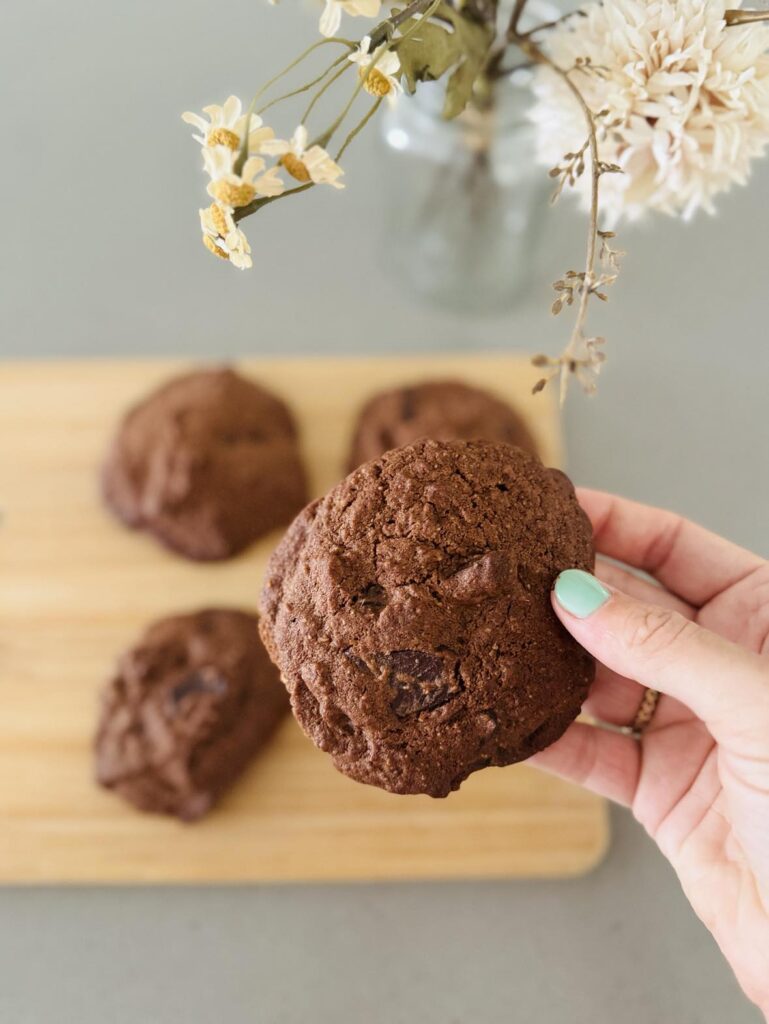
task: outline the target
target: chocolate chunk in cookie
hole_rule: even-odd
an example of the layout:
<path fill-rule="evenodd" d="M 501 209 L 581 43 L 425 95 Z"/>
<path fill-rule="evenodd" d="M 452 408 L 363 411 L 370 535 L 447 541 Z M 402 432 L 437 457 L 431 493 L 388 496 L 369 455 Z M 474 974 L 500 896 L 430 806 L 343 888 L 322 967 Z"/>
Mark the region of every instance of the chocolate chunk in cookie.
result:
<path fill-rule="evenodd" d="M 593 568 L 592 530 L 566 477 L 519 448 L 500 443 L 424 440 L 366 463 L 299 515 L 271 559 L 262 598 L 261 634 L 290 692 L 292 708 L 302 728 L 345 775 L 396 792 L 445 796 L 478 768 L 522 761 L 557 739 L 578 714 L 594 674 L 594 662 L 560 624 L 551 607 L 550 592 L 559 571 L 570 567 Z"/>
<path fill-rule="evenodd" d="M 123 655 L 105 693 L 95 744 L 97 780 L 143 811 L 169 814 L 190 821 L 205 815 L 267 741 L 288 708 L 287 694 L 260 640 L 256 616 L 233 610 L 209 610 L 165 619 L 152 624 L 136 646 Z"/>
<path fill-rule="evenodd" d="M 506 403 L 489 392 L 458 381 L 431 381 L 381 392 L 372 397 L 361 410 L 354 433 L 348 463 L 349 470 L 390 450 L 426 437 L 438 440 L 486 440 L 512 443 L 532 453 L 537 451 L 535 443 L 522 417 Z"/>
<path fill-rule="evenodd" d="M 147 531 L 169 547 L 193 559 L 208 560 L 229 558 L 275 527 L 290 521 L 307 501 L 306 485 L 293 418 L 282 401 L 261 387 L 228 369 L 197 371 L 168 382 L 127 413 L 114 438 L 103 471 L 103 492 L 107 503 L 126 525 Z"/>

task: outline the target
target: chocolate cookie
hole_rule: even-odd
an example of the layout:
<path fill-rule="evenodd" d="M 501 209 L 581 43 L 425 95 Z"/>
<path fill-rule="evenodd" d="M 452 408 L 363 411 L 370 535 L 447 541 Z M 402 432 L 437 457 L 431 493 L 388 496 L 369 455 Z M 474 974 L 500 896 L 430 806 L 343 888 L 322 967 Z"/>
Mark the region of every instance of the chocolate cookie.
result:
<path fill-rule="evenodd" d="M 193 559 L 208 560 L 229 558 L 275 527 L 291 520 L 307 501 L 306 485 L 293 419 L 283 402 L 261 387 L 228 369 L 196 371 L 168 382 L 127 413 L 119 427 L 105 464 L 102 478 L 105 501 L 128 526 L 148 531 L 170 548 Z"/>
<path fill-rule="evenodd" d="M 150 626 L 137 645 L 123 655 L 105 693 L 95 744 L 97 780 L 143 811 L 170 814 L 190 822 L 207 813 L 265 743 L 288 708 L 286 692 L 259 638 L 257 617 L 234 610 L 208 610 L 162 620 Z"/>
<path fill-rule="evenodd" d="M 550 592 L 558 573 L 569 566 L 590 570 L 594 560 L 591 528 L 567 478 L 516 447 L 498 443 L 422 441 L 369 461 L 299 515 L 271 559 L 263 592 L 260 631 L 290 693 L 292 708 L 303 729 L 345 775 L 396 792 L 445 796 L 477 769 L 520 762 L 557 739 L 579 712 L 594 674 L 594 661 L 566 632 L 551 609 Z"/>
<path fill-rule="evenodd" d="M 538 449 L 521 416 L 503 401 L 487 391 L 456 381 L 429 381 L 381 392 L 372 397 L 361 410 L 354 433 L 348 464 L 350 470 L 393 449 L 427 437 L 437 440 L 483 440 L 508 442 L 536 454 Z"/>

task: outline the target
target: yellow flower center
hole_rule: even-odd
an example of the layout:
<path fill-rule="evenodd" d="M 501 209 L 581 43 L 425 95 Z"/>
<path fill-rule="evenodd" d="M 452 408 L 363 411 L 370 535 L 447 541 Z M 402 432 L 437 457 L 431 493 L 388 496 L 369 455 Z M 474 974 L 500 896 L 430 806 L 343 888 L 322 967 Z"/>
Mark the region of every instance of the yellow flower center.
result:
<path fill-rule="evenodd" d="M 299 182 L 306 183 L 311 180 L 309 172 L 304 162 L 293 153 L 288 152 L 281 158 L 280 163 L 293 178 Z"/>
<path fill-rule="evenodd" d="M 215 198 L 225 205 L 236 208 L 248 205 L 256 197 L 256 190 L 252 184 L 242 181 L 232 181 L 225 179 L 221 179 L 214 182 L 211 187 Z"/>
<path fill-rule="evenodd" d="M 203 244 L 209 251 L 218 257 L 225 260 L 229 260 L 229 255 L 221 248 L 217 244 L 209 235 L 205 234 L 202 237 Z"/>
<path fill-rule="evenodd" d="M 361 68 L 359 73 L 362 80 L 364 90 L 371 95 L 376 97 L 381 98 L 389 94 L 392 90 L 392 85 L 388 78 L 378 69 Z"/>
<path fill-rule="evenodd" d="M 217 203 L 212 203 L 208 210 L 212 224 L 219 235 L 223 237 L 228 234 L 228 224 L 224 212 Z"/>
<path fill-rule="evenodd" d="M 214 127 L 208 134 L 206 140 L 206 144 L 210 147 L 218 145 L 225 145 L 235 152 L 240 146 L 240 138 L 235 132 L 223 127 Z"/>

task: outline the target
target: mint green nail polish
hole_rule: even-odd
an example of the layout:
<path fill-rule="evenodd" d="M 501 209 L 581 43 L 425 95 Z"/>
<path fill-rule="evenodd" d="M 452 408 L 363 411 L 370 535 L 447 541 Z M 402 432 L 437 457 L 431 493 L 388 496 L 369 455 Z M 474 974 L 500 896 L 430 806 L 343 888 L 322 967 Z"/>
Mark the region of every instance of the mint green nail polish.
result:
<path fill-rule="evenodd" d="M 595 612 L 608 600 L 610 593 L 594 576 L 584 571 L 576 569 L 570 569 L 561 573 L 558 577 L 555 584 L 555 595 L 558 602 L 566 611 L 579 618 L 584 619 L 589 617 Z"/>

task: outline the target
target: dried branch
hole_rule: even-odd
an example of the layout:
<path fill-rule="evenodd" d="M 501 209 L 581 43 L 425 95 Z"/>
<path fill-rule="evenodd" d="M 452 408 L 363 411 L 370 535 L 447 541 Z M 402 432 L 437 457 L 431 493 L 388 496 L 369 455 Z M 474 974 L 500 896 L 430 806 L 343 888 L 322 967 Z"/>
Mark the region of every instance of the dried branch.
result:
<path fill-rule="evenodd" d="M 391 39 L 398 27 L 418 14 L 423 14 L 431 4 L 433 0 L 413 0 L 401 10 L 379 24 L 370 34 L 369 53 L 373 52 L 381 45 Z"/>
<path fill-rule="evenodd" d="M 566 186 L 573 187 L 585 171 L 585 158 L 590 142 L 589 137 L 580 149 L 574 152 L 567 152 L 563 158 L 563 163 L 552 168 L 549 173 L 550 177 L 558 179 L 558 184 L 551 198 L 551 203 L 555 204 Z"/>
<path fill-rule="evenodd" d="M 769 11 L 733 9 L 725 11 L 725 19 L 727 26 L 734 26 L 750 24 L 765 21 L 769 21 Z"/>
<path fill-rule="evenodd" d="M 516 0 L 507 32 L 508 39 L 515 42 L 520 36 L 518 31 L 518 27 L 526 5 L 527 0 Z"/>
<path fill-rule="evenodd" d="M 610 243 L 617 237 L 613 231 L 602 231 L 598 230 L 598 235 L 601 240 L 601 246 L 598 257 L 600 263 L 604 270 L 614 272 L 615 277 L 619 273 L 620 267 L 620 259 L 626 255 L 624 251 L 614 248 Z"/>
<path fill-rule="evenodd" d="M 587 17 L 586 13 L 580 8 L 569 11 L 550 21 L 542 23 L 524 33 L 525 37 L 530 37 L 541 32 L 552 29 L 562 24 L 568 20 L 575 17 Z"/>
<path fill-rule="evenodd" d="M 579 376 L 578 370 L 585 368 L 584 359 L 591 360 L 594 367 L 601 361 L 604 353 L 598 353 L 601 359 L 596 358 L 595 347 L 599 343 L 599 339 L 585 339 L 584 329 L 590 297 L 598 286 L 595 273 L 595 268 L 598 246 L 599 185 L 602 174 L 619 169 L 601 162 L 599 156 L 596 117 L 581 92 L 572 79 L 570 69 L 566 70 L 560 67 L 535 43 L 527 36 L 520 36 L 513 30 L 513 39 L 528 57 L 549 67 L 562 78 L 575 98 L 583 114 L 588 132 L 586 147 L 590 153 L 590 172 L 591 176 L 589 224 L 584 272 L 572 272 L 579 283 L 579 302 L 574 325 L 568 344 L 558 362 L 558 368 L 551 376 L 560 371 L 561 379 L 561 402 L 564 401 L 570 372 Z M 579 169 L 582 158 L 579 154 L 574 154 L 577 161 L 575 169 Z M 556 301 L 554 311 L 559 312 L 563 304 Z M 540 382 L 536 389 L 540 390 L 546 381 Z M 586 70 L 583 62 L 578 70 Z M 572 305 L 567 298 L 565 303 Z"/>

